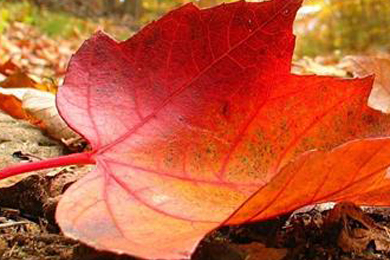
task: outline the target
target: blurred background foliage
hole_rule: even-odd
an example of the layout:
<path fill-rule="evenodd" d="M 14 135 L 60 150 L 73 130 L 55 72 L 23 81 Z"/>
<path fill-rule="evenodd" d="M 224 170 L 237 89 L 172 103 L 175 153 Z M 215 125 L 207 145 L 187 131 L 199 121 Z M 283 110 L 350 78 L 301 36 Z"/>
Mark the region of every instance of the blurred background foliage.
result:
<path fill-rule="evenodd" d="M 311 56 L 315 56 L 321 54 L 330 53 L 338 55 L 343 55 L 357 53 L 388 52 L 390 49 L 390 0 L 311 0 L 305 2 L 305 6 L 301 11 L 298 21 L 295 26 L 297 34 L 300 36 L 297 43 L 297 53 L 300 57 L 304 55 Z"/>
<path fill-rule="evenodd" d="M 4 31 L 10 23 L 17 21 L 37 27 L 43 33 L 52 37 L 68 38 L 73 36 L 85 38 L 99 27 L 104 29 L 119 39 L 125 39 L 146 23 L 159 17 L 168 11 L 189 1 L 182 0 L 51 0 L 0 0 L 0 34 Z M 299 14 L 295 29 L 298 39 L 296 53 L 298 57 L 330 54 L 335 55 L 344 55 L 352 53 L 366 53 L 390 50 L 390 0 L 306 0 L 304 5 Z M 207 7 L 223 2 L 222 0 L 193 0 L 196 4 L 202 7 Z"/>

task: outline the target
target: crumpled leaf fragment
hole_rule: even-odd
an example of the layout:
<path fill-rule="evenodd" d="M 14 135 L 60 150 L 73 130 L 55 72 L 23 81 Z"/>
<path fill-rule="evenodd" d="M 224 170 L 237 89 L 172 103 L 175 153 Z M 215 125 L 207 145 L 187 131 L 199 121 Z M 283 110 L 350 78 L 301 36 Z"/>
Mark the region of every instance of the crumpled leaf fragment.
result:
<path fill-rule="evenodd" d="M 329 213 L 325 221 L 325 228 L 330 230 L 331 229 L 338 231 L 337 243 L 344 252 L 351 252 L 361 254 L 369 249 L 369 246 L 374 246 L 375 251 L 390 252 L 390 242 L 389 229 L 386 227 L 376 223 L 365 213 L 360 208 L 354 204 L 346 201 L 336 204 L 334 208 Z"/>

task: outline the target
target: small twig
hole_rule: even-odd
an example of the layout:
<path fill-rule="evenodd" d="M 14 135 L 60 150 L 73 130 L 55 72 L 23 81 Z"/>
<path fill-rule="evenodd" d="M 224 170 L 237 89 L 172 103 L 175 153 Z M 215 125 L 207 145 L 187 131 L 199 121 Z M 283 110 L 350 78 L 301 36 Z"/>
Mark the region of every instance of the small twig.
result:
<path fill-rule="evenodd" d="M 12 256 L 17 245 L 17 243 L 15 243 L 12 247 L 8 254 L 8 257 L 11 257 Z"/>
<path fill-rule="evenodd" d="M 19 225 L 29 224 L 31 222 L 25 221 L 16 221 L 18 222 L 13 222 L 1 223 L 0 225 L 0 229 L 6 228 Z"/>
<path fill-rule="evenodd" d="M 42 158 L 35 155 L 29 153 L 25 153 L 21 151 L 17 151 L 12 154 L 13 157 L 23 160 L 27 160 L 32 161 L 34 159 L 38 161 L 44 160 L 46 158 Z"/>

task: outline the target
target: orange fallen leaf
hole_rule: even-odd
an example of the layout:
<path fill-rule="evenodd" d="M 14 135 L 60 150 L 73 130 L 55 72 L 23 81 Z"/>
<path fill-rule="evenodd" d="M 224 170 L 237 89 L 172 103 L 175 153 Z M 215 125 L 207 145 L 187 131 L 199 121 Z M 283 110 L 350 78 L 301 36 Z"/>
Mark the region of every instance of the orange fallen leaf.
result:
<path fill-rule="evenodd" d="M 32 79 L 29 75 L 10 60 L 0 66 L 0 73 L 8 77 L 4 81 L 0 82 L 0 86 L 4 88 L 31 88 L 53 93 L 57 93 L 58 89 L 57 85 L 52 82 L 50 84 L 49 82 L 39 83 Z"/>
<path fill-rule="evenodd" d="M 14 72 L 20 69 L 18 67 L 14 62 L 13 64 L 12 60 L 9 60 L 3 64 L 0 64 L 0 73 L 6 76 L 8 76 L 12 74 Z"/>
<path fill-rule="evenodd" d="M 4 88 L 30 88 L 37 89 L 43 91 L 50 92 L 55 94 L 56 93 L 58 89 L 56 85 L 55 84 L 45 83 L 38 83 L 32 79 L 24 72 L 20 70 L 17 70 L 6 78 L 3 82 L 0 82 L 0 86 Z"/>
<path fill-rule="evenodd" d="M 8 95 L 0 93 L 0 108 L 2 111 L 15 118 L 25 120 L 43 129 L 45 128 L 45 124 L 39 119 L 34 116 L 28 112 L 22 107 L 22 103 L 19 99 L 12 95 Z"/>

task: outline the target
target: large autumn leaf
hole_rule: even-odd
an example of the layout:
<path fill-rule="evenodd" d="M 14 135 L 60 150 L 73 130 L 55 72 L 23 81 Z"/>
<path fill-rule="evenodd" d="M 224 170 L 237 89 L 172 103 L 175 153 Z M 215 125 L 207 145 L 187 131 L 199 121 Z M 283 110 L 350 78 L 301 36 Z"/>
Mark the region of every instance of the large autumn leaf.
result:
<path fill-rule="evenodd" d="M 74 163 L 96 163 L 96 169 L 68 189 L 59 203 L 56 216 L 64 233 L 97 248 L 155 259 L 187 259 L 204 235 L 223 223 L 234 224 L 268 218 L 310 203 L 348 198 L 359 203 L 390 204 L 382 192 L 386 186 L 386 169 L 390 164 L 389 139 L 385 138 L 389 133 L 389 118 L 367 107 L 366 102 L 372 84 L 373 78 L 346 80 L 328 77 L 290 75 L 290 67 L 294 41 L 292 24 L 301 0 L 275 0 L 261 3 L 238 2 L 201 10 L 190 3 L 168 14 L 158 21 L 149 25 L 129 40 L 119 43 L 100 32 L 84 43 L 72 59 L 66 77 L 64 86 L 60 88 L 57 103 L 60 113 L 72 128 L 90 141 L 93 151 L 7 169 L 0 173 L 4 177 L 23 171 Z"/>

